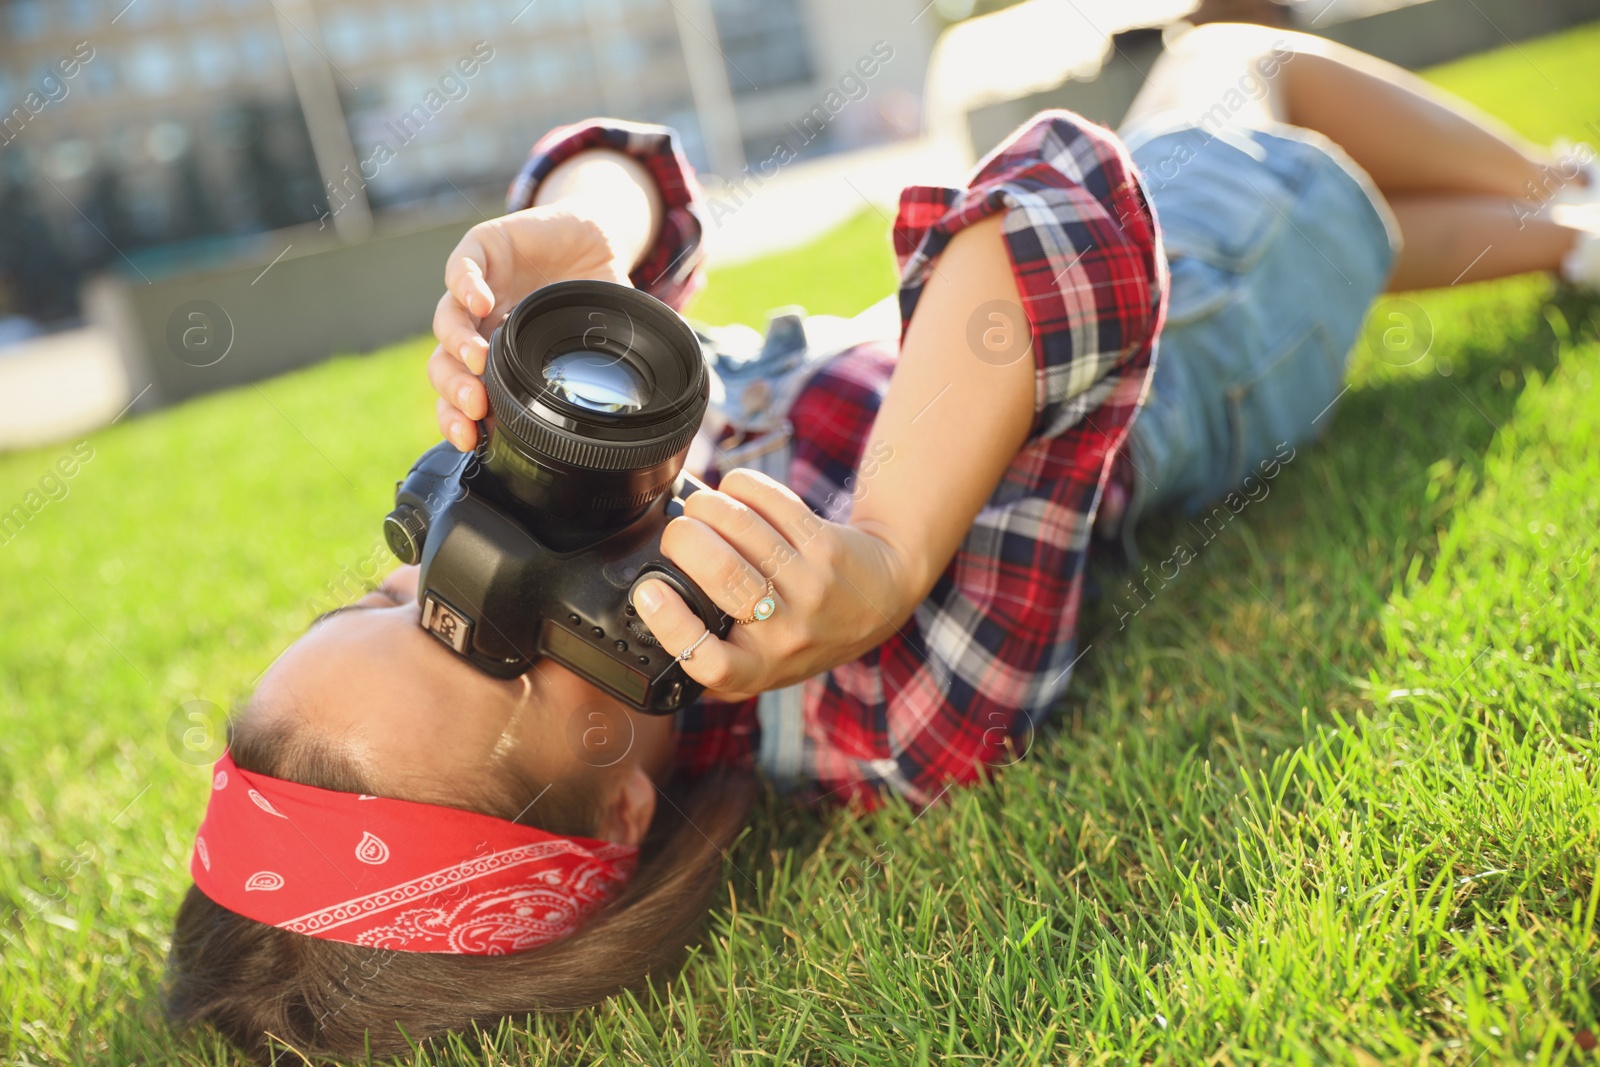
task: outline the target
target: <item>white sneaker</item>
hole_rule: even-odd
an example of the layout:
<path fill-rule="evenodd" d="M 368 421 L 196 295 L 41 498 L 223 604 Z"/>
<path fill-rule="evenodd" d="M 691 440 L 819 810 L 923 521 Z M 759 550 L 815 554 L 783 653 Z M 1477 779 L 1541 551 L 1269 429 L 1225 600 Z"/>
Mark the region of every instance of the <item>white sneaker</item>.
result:
<path fill-rule="evenodd" d="M 1600 203 L 1600 155 L 1594 147 L 1582 142 L 1571 142 L 1562 140 L 1552 147 L 1558 163 L 1558 169 L 1551 175 L 1552 179 L 1562 183 L 1548 203 L 1556 205 L 1583 205 Z"/>
<path fill-rule="evenodd" d="M 1600 234 L 1586 230 L 1579 233 L 1576 244 L 1563 260 L 1561 272 L 1562 278 L 1571 285 L 1594 291 L 1600 291 Z"/>

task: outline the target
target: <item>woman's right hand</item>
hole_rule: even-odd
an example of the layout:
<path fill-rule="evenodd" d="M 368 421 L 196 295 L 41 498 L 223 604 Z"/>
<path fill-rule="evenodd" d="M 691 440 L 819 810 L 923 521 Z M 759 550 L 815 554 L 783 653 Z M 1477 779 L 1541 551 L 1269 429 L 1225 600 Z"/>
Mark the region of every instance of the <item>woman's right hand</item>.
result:
<path fill-rule="evenodd" d="M 447 291 L 439 301 L 432 325 L 438 344 L 427 365 L 429 381 L 438 395 L 437 412 L 439 429 L 451 443 L 464 452 L 476 446 L 478 434 L 476 422 L 487 414 L 487 395 L 481 380 L 492 331 L 524 296 L 549 282 L 591 278 L 629 285 L 628 271 L 634 251 L 617 249 L 600 223 L 566 204 L 556 203 L 522 210 L 473 226 L 449 255 L 445 275 Z"/>

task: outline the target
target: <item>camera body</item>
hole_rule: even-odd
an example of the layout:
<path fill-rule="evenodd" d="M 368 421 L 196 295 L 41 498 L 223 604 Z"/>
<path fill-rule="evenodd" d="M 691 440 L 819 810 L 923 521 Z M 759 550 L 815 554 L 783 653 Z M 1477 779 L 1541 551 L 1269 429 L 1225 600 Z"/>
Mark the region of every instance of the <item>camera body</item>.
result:
<path fill-rule="evenodd" d="M 620 700 L 641 711 L 670 713 L 692 701 L 701 691 L 673 654 L 663 650 L 631 606 L 632 590 L 647 578 L 659 579 L 674 589 L 722 637 L 731 623 L 692 582 L 660 556 L 660 535 L 667 521 L 682 513 L 682 500 L 701 485 L 687 474 L 632 524 L 587 547 L 563 553 L 548 548 L 484 492 L 473 492 L 474 475 L 482 475 L 478 457 L 441 442 L 422 456 L 396 491 L 396 511 L 427 512 L 430 517 L 420 555 L 419 596 L 422 626 L 474 666 L 495 677 L 512 678 L 524 673 L 538 657 L 553 658 Z"/>
<path fill-rule="evenodd" d="M 715 635 L 726 636 L 733 622 L 697 585 L 661 555 L 661 533 L 689 495 L 705 486 L 682 471 L 683 460 L 707 403 L 709 379 L 696 336 L 670 308 L 632 288 L 605 282 L 575 281 L 545 286 L 521 302 L 492 336 L 485 379 L 491 406 L 475 452 L 462 454 L 443 441 L 426 452 L 397 486 L 395 507 L 383 524 L 389 545 L 401 562 L 420 564 L 418 595 L 421 626 L 469 664 L 497 678 L 516 678 L 541 657 L 553 659 L 639 712 L 671 715 L 702 692 L 675 655 L 663 649 L 632 607 L 632 591 L 649 578 L 672 587 Z"/>

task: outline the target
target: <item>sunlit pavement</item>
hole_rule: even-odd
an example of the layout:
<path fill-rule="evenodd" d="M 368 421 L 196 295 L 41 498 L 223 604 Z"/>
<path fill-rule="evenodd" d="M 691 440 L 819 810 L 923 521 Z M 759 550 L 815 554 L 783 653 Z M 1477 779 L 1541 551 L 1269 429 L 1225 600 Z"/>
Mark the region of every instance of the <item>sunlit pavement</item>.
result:
<path fill-rule="evenodd" d="M 111 334 L 95 328 L 80 328 L 33 338 L 0 348 L 0 451 L 59 441 L 109 424 L 132 399 L 122 363 Z"/>

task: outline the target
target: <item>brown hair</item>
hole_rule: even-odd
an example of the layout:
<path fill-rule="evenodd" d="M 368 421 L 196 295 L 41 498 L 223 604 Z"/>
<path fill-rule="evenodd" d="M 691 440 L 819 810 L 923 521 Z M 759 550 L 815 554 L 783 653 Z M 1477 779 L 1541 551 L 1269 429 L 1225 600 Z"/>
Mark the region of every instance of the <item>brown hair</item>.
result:
<path fill-rule="evenodd" d="M 721 882 L 723 855 L 742 831 L 754 794 L 754 780 L 746 773 L 730 772 L 670 786 L 641 848 L 640 867 L 620 896 L 570 937 L 530 952 L 496 957 L 397 952 L 318 939 L 258 923 L 221 907 L 191 885 L 177 912 L 168 969 L 166 1012 L 178 1024 L 208 1023 L 263 1063 L 272 1055 L 269 1035 L 309 1056 L 404 1054 L 413 1042 L 512 1016 L 575 1010 L 675 971 L 686 946 L 695 938 Z M 355 768 L 332 749 L 283 732 L 248 731 L 234 737 L 230 755 L 244 770 L 344 792 L 368 792 Z M 592 834 L 597 815 L 591 797 L 547 795 L 539 799 L 538 826 L 554 833 Z M 486 795 L 461 806 L 504 818 L 515 818 L 524 805 L 505 788 L 503 796 Z"/>

